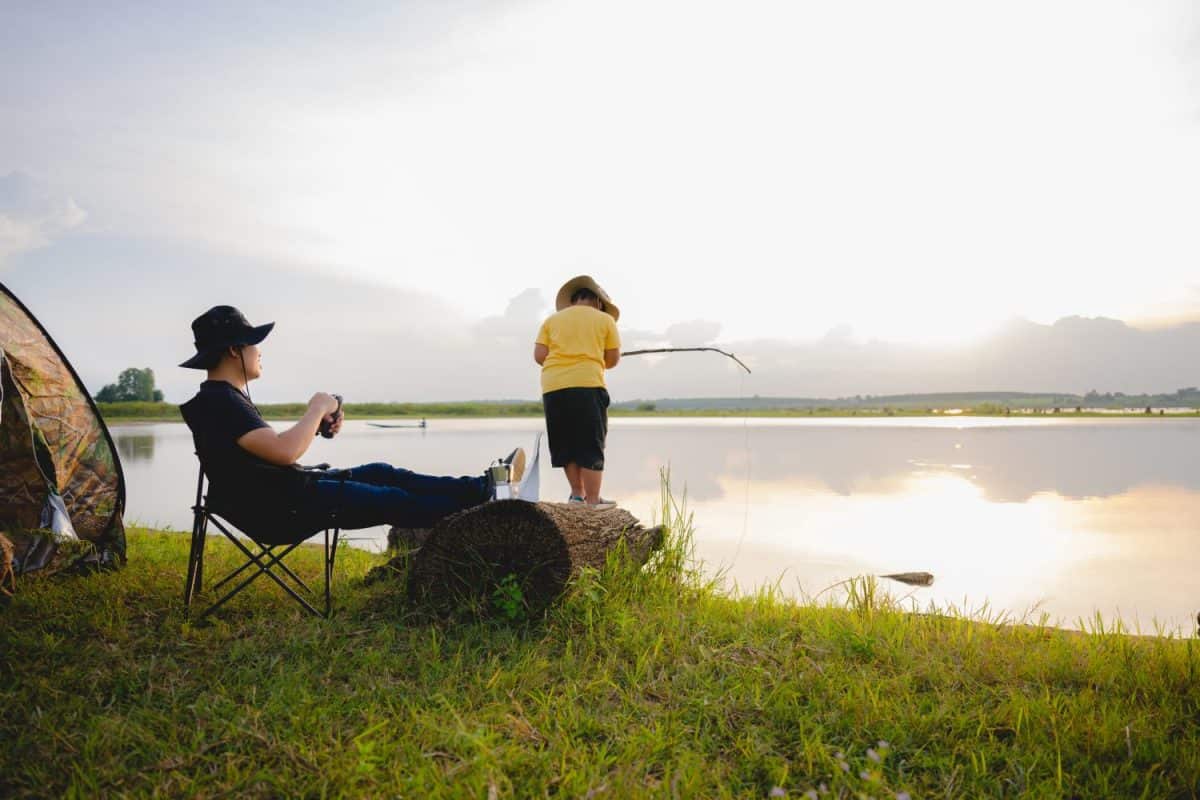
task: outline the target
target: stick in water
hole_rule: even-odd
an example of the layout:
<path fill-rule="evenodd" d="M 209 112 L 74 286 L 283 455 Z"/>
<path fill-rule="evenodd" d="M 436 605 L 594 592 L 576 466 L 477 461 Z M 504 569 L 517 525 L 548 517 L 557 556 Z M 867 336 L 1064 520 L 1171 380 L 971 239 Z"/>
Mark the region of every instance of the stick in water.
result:
<path fill-rule="evenodd" d="M 645 349 L 629 351 L 621 353 L 622 356 L 628 356 L 646 354 L 685 352 L 701 352 L 705 351 L 718 353 L 727 357 L 733 360 L 743 369 L 748 373 L 752 371 L 739 359 L 731 353 L 712 347 L 686 347 L 684 348 L 665 348 Z"/>
<path fill-rule="evenodd" d="M 908 585 L 925 587 L 932 586 L 935 577 L 930 573 L 926 572 L 908 572 L 882 575 L 880 577 L 897 581 Z"/>

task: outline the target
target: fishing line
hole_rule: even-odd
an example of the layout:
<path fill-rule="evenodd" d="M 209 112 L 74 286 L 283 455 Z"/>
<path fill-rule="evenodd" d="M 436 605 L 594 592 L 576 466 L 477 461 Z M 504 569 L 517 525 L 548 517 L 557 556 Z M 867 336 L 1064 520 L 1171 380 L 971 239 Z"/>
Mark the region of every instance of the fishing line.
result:
<path fill-rule="evenodd" d="M 619 355 L 646 355 L 658 353 L 717 353 L 735 361 L 744 371 L 739 373 L 738 390 L 738 403 L 742 404 L 742 420 L 743 450 L 745 454 L 745 486 L 742 497 L 742 533 L 738 538 L 738 545 L 733 550 L 733 561 L 737 561 L 738 557 L 742 551 L 742 544 L 750 528 L 750 490 L 751 468 L 750 433 L 750 409 L 746 402 L 746 375 L 752 374 L 749 367 L 737 356 L 722 349 L 711 347 L 694 347 L 690 348 L 649 348 L 641 350 L 628 350 Z"/>
<path fill-rule="evenodd" d="M 749 428 L 749 409 L 745 402 L 746 396 L 746 374 L 750 374 L 748 368 L 745 374 L 740 374 L 740 396 L 739 401 L 743 406 L 744 413 L 743 418 L 743 423 L 745 466 L 743 517 L 742 531 L 737 544 L 731 563 L 731 568 L 740 554 L 740 550 L 748 531 L 749 504 L 752 468 Z"/>

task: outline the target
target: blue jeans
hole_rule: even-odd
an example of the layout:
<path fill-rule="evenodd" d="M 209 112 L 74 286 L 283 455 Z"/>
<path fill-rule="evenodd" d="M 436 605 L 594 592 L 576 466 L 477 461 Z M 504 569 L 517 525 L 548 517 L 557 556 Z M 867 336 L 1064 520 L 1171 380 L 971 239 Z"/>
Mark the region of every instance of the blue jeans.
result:
<path fill-rule="evenodd" d="M 345 529 L 355 529 L 387 524 L 411 528 L 426 528 L 452 513 L 483 503 L 490 497 L 486 477 L 444 477 L 424 475 L 383 463 L 371 463 L 347 469 L 327 469 L 308 492 L 298 511 L 300 516 L 319 528 L 335 526 Z"/>

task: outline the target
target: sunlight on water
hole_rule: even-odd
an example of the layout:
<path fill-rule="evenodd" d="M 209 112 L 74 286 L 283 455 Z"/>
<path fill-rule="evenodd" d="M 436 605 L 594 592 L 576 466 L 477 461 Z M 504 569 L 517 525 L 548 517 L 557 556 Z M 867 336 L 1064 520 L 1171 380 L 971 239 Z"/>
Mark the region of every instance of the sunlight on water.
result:
<path fill-rule="evenodd" d="M 1200 424 L 1195 421 L 928 419 L 909 420 L 675 419 L 614 419 L 610 434 L 605 492 L 648 522 L 659 505 L 659 470 L 670 465 L 677 493 L 685 488 L 697 523 L 697 555 L 735 591 L 748 591 L 770 583 L 794 597 L 812 597 L 849 577 L 924 570 L 937 576 L 933 587 L 918 589 L 885 581 L 892 594 L 918 605 L 990 610 L 1036 620 L 1042 611 L 1058 624 L 1073 625 L 1097 612 L 1154 633 L 1154 621 L 1188 634 L 1200 604 Z M 540 419 L 433 421 L 428 431 L 376 429 L 353 421 L 336 441 L 317 441 L 305 463 L 326 461 L 345 466 L 382 459 L 434 474 L 473 474 L 517 444 L 531 445 Z M 189 433 L 182 425 L 114 426 L 129 485 L 129 519 L 186 530 L 196 471 Z M 543 452 L 543 499 L 565 500 L 567 485 Z M 352 533 L 361 546 L 382 546 L 384 527 Z"/>

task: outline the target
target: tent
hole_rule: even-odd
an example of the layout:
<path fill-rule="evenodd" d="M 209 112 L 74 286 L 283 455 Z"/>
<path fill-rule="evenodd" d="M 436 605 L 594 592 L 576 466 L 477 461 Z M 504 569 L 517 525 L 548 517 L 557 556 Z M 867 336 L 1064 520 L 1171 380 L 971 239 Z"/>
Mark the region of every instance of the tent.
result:
<path fill-rule="evenodd" d="M 64 560 L 105 568 L 119 567 L 125 560 L 125 534 L 122 516 L 125 505 L 125 483 L 117 451 L 97 408 L 65 356 L 39 322 L 5 286 L 0 283 L 0 532 L 14 543 L 14 569 L 18 573 L 62 565 Z"/>

